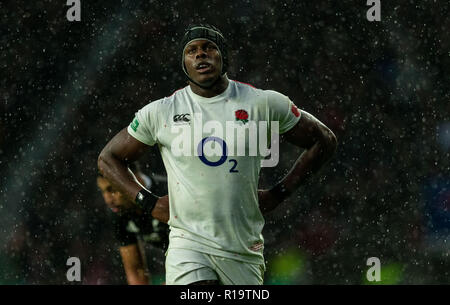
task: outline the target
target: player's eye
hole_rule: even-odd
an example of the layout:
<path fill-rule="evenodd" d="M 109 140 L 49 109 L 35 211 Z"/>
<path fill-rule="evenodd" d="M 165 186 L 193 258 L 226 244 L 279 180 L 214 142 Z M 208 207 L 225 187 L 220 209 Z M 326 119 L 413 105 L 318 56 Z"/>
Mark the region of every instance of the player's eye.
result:
<path fill-rule="evenodd" d="M 192 49 L 189 49 L 188 48 L 187 53 L 191 55 L 195 53 L 195 48 L 190 48 Z"/>

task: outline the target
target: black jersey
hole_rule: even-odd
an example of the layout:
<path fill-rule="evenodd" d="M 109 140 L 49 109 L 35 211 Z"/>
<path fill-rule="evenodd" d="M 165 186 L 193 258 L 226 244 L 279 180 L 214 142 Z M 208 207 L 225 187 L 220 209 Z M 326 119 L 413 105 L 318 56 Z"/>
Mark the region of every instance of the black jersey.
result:
<path fill-rule="evenodd" d="M 166 224 L 145 215 L 140 215 L 135 212 L 129 212 L 122 214 L 112 213 L 112 222 L 114 229 L 114 234 L 121 246 L 124 246 L 136 243 L 139 239 L 156 247 L 165 250 L 167 249 L 168 243 L 169 226 Z"/>

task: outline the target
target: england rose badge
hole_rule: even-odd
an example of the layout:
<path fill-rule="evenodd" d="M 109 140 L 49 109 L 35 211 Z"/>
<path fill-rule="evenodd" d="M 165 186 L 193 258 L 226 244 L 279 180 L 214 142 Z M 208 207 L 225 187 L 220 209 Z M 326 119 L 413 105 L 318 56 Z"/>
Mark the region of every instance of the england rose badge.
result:
<path fill-rule="evenodd" d="M 241 109 L 236 111 L 235 112 L 236 121 L 242 121 L 243 123 L 244 124 L 248 122 L 248 118 L 249 116 L 246 110 Z"/>

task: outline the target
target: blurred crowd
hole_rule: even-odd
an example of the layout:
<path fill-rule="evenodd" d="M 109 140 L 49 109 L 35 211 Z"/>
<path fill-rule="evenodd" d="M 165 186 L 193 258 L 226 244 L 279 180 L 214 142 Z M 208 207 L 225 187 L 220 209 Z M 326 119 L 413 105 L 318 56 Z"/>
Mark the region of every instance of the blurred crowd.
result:
<path fill-rule="evenodd" d="M 40 0 L 0 3 L 0 99 L 0 284 L 71 284 L 66 278 L 68 257 L 79 257 L 82 264 L 82 284 L 126 284 L 118 249 L 107 220 L 108 211 L 96 186 L 97 156 L 109 139 L 132 121 L 135 112 L 150 101 L 162 98 L 187 84 L 181 68 L 179 42 L 184 29 L 191 23 L 210 23 L 221 29 L 229 43 L 230 65 L 228 77 L 264 89 L 276 90 L 289 96 L 298 107 L 314 115 L 332 129 L 340 142 L 336 154 L 319 174 L 267 217 L 265 230 L 266 284 L 366 284 L 367 258 L 380 258 L 382 283 L 399 284 L 450 284 L 450 157 L 450 18 L 444 13 L 450 9 L 448 2 L 394 4 L 382 1 L 381 22 L 368 22 L 366 1 L 247 1 L 172 1 L 92 2 L 82 1 L 81 22 L 67 22 L 65 1 Z M 273 186 L 289 169 L 301 151 L 283 143 L 279 167 L 262 169 L 261 187 Z M 166 175 L 156 146 L 145 159 L 143 169 L 147 174 Z M 163 282 L 163 257 L 150 257 L 155 262 L 153 284 Z M 155 192 L 165 194 L 167 186 L 157 182 Z"/>

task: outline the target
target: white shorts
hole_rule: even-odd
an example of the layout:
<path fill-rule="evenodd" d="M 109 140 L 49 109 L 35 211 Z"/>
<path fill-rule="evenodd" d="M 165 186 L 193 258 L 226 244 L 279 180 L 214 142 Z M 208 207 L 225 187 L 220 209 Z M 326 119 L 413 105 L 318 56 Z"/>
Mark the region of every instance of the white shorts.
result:
<path fill-rule="evenodd" d="M 166 258 L 166 285 L 185 285 L 200 281 L 209 280 L 218 280 L 221 285 L 262 285 L 264 275 L 265 265 L 253 264 L 218 256 L 186 249 L 171 248 L 167 251 Z"/>

